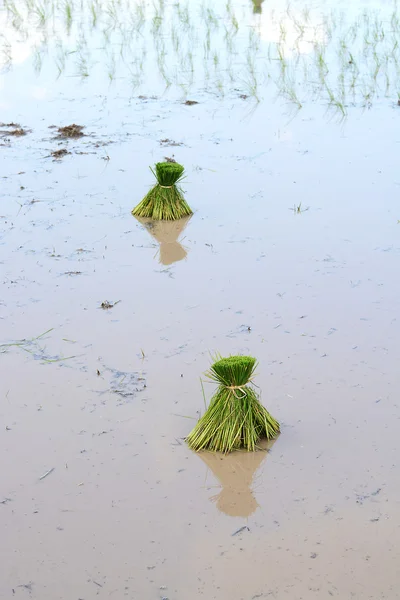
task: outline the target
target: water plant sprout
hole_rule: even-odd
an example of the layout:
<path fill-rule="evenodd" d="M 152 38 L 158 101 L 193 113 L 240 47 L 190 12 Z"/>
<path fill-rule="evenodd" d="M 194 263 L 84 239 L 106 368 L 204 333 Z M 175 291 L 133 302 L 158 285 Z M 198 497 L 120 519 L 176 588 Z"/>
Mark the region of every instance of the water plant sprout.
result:
<path fill-rule="evenodd" d="M 144 217 L 156 220 L 177 220 L 192 214 L 192 210 L 186 202 L 179 184 L 182 180 L 184 176 L 184 167 L 176 162 L 162 162 L 155 164 L 155 171 L 150 167 L 157 180 L 156 185 L 150 190 L 139 204 L 132 210 L 132 214 L 137 217 Z"/>
<path fill-rule="evenodd" d="M 280 430 L 279 423 L 275 420 L 261 403 L 252 383 L 257 363 L 255 358 L 248 356 L 232 356 L 227 358 L 220 358 L 212 365 L 206 375 L 212 381 L 218 384 L 218 388 L 211 400 L 208 408 L 186 439 L 190 448 L 196 451 L 207 450 L 227 453 L 237 449 L 243 448 L 248 451 L 255 451 L 260 438 L 273 439 L 278 435 Z"/>

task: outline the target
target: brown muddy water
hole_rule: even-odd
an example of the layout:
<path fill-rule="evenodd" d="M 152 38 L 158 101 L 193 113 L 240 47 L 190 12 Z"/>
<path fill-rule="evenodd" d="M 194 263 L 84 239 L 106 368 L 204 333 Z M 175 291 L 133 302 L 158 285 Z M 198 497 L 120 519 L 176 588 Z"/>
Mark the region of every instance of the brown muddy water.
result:
<path fill-rule="evenodd" d="M 400 12 L 393 2 L 250 1 L 192 2 L 3 0 L 0 9 L 1 202 L 0 207 L 0 449 L 1 599 L 88 600 L 105 598 L 138 600 L 371 599 L 399 599 L 400 523 L 398 364 L 400 226 L 399 185 Z M 250 353 L 259 359 L 257 381 L 265 404 L 282 425 L 281 436 L 262 452 L 227 456 L 191 453 L 183 441 L 204 407 L 200 378 L 215 353 Z M 129 213 L 154 182 L 148 166 L 166 156 L 186 165 L 184 188 L 194 217 L 171 226 L 137 221 Z M 81 137 L 59 138 L 58 126 L 83 125 Z M 205 383 L 207 400 L 214 388 Z"/>

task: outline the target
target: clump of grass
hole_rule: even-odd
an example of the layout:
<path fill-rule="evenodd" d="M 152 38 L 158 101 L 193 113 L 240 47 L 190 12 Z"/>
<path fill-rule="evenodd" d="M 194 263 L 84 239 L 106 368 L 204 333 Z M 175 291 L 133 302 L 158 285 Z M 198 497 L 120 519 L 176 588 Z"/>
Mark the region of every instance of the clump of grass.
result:
<path fill-rule="evenodd" d="M 192 211 L 184 199 L 183 193 L 178 184 L 184 178 L 184 167 L 178 163 L 162 162 L 155 165 L 155 170 L 149 167 L 157 180 L 157 184 L 152 188 L 138 205 L 132 210 L 132 214 L 137 217 L 145 217 L 157 220 L 177 220 L 192 214 Z"/>
<path fill-rule="evenodd" d="M 5 136 L 12 136 L 19 137 L 24 136 L 27 134 L 27 130 L 22 128 L 17 124 L 12 123 L 8 124 L 4 124 L 0 123 L 0 126 L 4 126 L 10 128 L 5 130 L 0 130 L 0 136 L 4 137 Z"/>
<path fill-rule="evenodd" d="M 51 151 L 51 157 L 58 160 L 69 154 L 71 154 L 66 148 L 62 148 L 54 151 Z"/>
<path fill-rule="evenodd" d="M 63 138 L 79 138 L 84 136 L 85 134 L 83 132 L 84 126 L 81 126 L 76 124 L 72 124 L 67 126 L 59 127 L 57 131 L 58 131 L 58 137 Z"/>
<path fill-rule="evenodd" d="M 248 451 L 255 451 L 260 438 L 272 439 L 276 437 L 280 430 L 279 423 L 274 419 L 260 402 L 257 394 L 251 385 L 257 364 L 255 358 L 248 356 L 232 356 L 227 358 L 220 358 L 211 367 L 206 375 L 212 381 L 218 384 L 218 388 L 209 405 L 207 410 L 187 438 L 188 446 L 196 451 L 207 450 L 227 453 L 237 449 L 243 448 Z"/>

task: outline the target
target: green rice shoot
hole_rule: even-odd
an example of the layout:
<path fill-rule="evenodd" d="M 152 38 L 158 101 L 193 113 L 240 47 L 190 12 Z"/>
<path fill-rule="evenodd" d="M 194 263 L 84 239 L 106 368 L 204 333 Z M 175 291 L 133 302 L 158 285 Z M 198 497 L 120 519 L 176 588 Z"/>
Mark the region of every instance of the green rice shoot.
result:
<path fill-rule="evenodd" d="M 233 356 L 226 358 L 221 358 L 214 363 L 206 374 L 209 379 L 218 384 L 218 388 L 211 400 L 208 408 L 189 435 L 186 440 L 190 448 L 196 451 L 206 450 L 226 453 L 243 448 L 248 451 L 256 451 L 259 440 L 263 438 L 269 440 L 275 438 L 280 432 L 279 423 L 275 420 L 261 403 L 252 383 L 257 363 L 255 358 L 248 356 Z"/>
<path fill-rule="evenodd" d="M 157 184 L 152 188 L 138 205 L 132 210 L 132 214 L 137 217 L 149 218 L 155 220 L 164 220 L 168 221 L 177 220 L 193 214 L 191 209 L 184 199 L 183 193 L 179 185 L 184 177 L 184 167 L 178 163 L 172 162 L 160 162 L 155 165 L 155 170 L 150 168 L 157 180 Z"/>

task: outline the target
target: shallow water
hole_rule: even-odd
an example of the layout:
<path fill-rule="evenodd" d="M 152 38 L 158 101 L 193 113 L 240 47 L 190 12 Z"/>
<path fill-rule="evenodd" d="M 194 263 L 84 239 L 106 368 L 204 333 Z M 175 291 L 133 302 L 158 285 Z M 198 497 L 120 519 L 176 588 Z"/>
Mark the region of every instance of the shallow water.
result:
<path fill-rule="evenodd" d="M 390 2 L 292 2 L 262 2 L 257 10 L 250 1 L 211 4 L 129 3 L 36 4 L 32 2 L 1 5 L 3 68 L 0 78 L 1 121 L 21 124 L 27 135 L 1 137 L 2 177 L 0 216 L 0 345 L 0 365 L 2 478 L 0 489 L 1 555 L 0 597 L 51 600 L 113 598 L 186 600 L 204 597 L 219 599 L 398 598 L 399 547 L 398 420 L 400 415 L 397 401 L 399 314 L 396 274 L 400 255 L 398 149 L 397 8 Z M 259 359 L 257 380 L 265 404 L 282 425 L 282 434 L 266 452 L 224 458 L 192 454 L 183 442 L 204 407 L 200 378 L 215 353 L 250 353 Z M 129 213 L 154 182 L 148 167 L 167 155 L 186 165 L 185 193 L 195 215 L 186 223 L 155 229 L 137 221 Z M 84 124 L 84 138 L 57 140 L 56 125 Z M 54 160 L 50 152 L 64 148 L 71 153 Z M 208 399 L 214 387 L 204 384 Z"/>

